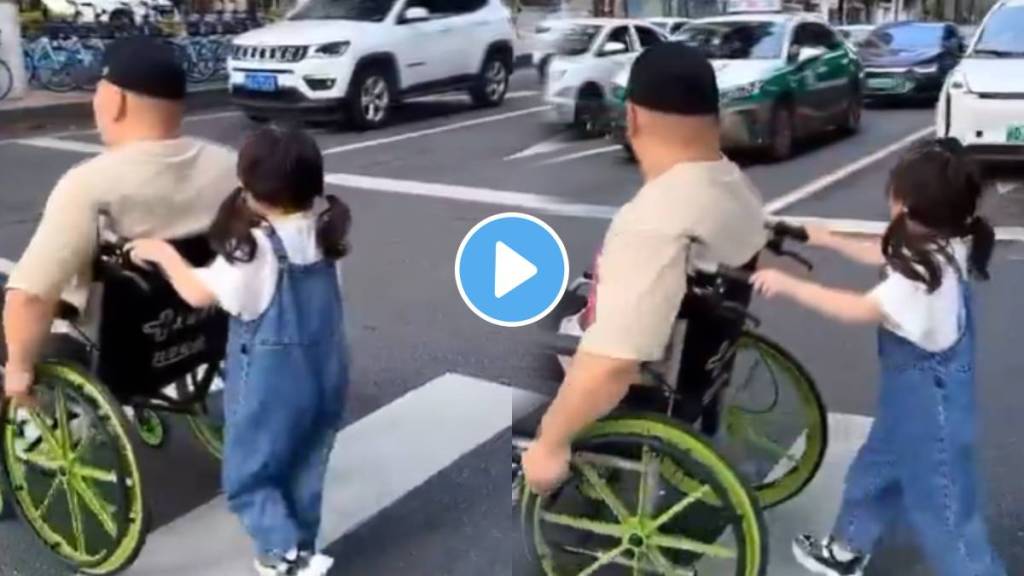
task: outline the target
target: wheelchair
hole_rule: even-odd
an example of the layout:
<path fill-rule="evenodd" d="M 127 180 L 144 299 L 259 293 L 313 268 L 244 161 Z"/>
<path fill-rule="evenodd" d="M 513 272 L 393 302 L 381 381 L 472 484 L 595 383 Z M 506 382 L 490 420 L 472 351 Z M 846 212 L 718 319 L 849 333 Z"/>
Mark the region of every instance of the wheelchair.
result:
<path fill-rule="evenodd" d="M 51 335 L 40 363 L 35 367 L 34 406 L 25 408 L 5 401 L 0 407 L 0 464 L 6 496 L 36 537 L 53 553 L 81 574 L 102 575 L 117 573 L 132 564 L 145 544 L 150 518 L 139 454 L 144 445 L 158 449 L 166 438 L 165 414 L 182 414 L 202 445 L 215 457 L 221 456 L 223 443 L 223 408 L 218 390 L 227 337 L 227 317 L 217 309 L 195 310 L 181 300 L 161 274 L 133 266 L 120 242 L 101 244 L 94 275 L 100 289 L 98 326 L 91 333 L 78 310 L 63 303 L 56 317 L 71 326 L 69 333 Z M 185 258 L 196 266 L 208 264 L 214 256 L 203 236 L 173 242 Z"/>
<path fill-rule="evenodd" d="M 514 471 L 513 499 L 519 508 L 526 547 L 546 576 L 581 576 L 627 574 L 764 576 L 769 561 L 763 511 L 795 498 L 814 478 L 823 460 L 827 442 L 827 412 L 811 376 L 783 347 L 755 332 L 760 321 L 746 310 L 753 292 L 748 281 L 757 259 L 743 269 L 718 268 L 690 273 L 686 297 L 680 307 L 666 361 L 642 366 L 642 381 L 632 387 L 618 409 L 584 431 L 574 440 L 570 479 L 550 496 L 538 496 L 523 485 L 518 457 L 535 436 L 546 405 L 513 425 Z M 593 307 L 596 280 L 590 271 L 574 283 L 555 311 L 556 332 L 550 344 L 553 380 L 560 382 Z M 771 225 L 766 251 L 795 259 L 810 269 L 811 263 L 783 246 L 786 240 L 807 241 L 806 230 L 781 223 Z"/>

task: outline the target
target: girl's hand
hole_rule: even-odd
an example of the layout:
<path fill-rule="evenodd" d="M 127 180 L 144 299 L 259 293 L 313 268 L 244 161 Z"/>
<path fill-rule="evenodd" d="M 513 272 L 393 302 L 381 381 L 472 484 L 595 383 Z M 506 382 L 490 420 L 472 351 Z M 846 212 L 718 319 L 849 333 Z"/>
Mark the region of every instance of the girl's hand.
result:
<path fill-rule="evenodd" d="M 818 224 L 808 224 L 804 227 L 808 235 L 808 239 L 807 244 L 811 246 L 820 247 L 827 247 L 831 245 L 831 241 L 835 238 L 833 232 L 825 226 Z"/>
<path fill-rule="evenodd" d="M 767 298 L 774 298 L 779 295 L 792 294 L 796 290 L 799 280 L 781 271 L 773 269 L 763 269 L 754 273 L 751 279 L 751 283 L 757 292 Z"/>
<path fill-rule="evenodd" d="M 174 255 L 174 250 L 172 246 L 165 241 L 152 239 L 140 239 L 128 243 L 126 249 L 132 261 L 141 266 L 146 266 L 150 264 L 155 264 L 160 265 L 168 261 L 168 259 Z"/>

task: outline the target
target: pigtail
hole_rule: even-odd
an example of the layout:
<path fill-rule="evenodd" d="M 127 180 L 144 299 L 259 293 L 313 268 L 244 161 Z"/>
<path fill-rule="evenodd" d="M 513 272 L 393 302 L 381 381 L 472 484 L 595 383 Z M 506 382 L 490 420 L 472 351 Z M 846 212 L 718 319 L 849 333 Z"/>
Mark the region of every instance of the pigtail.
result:
<path fill-rule="evenodd" d="M 256 251 L 256 242 L 251 230 L 262 223 L 263 219 L 251 209 L 245 199 L 243 188 L 239 187 L 230 194 L 221 205 L 208 233 L 209 242 L 213 250 L 231 263 L 239 262 L 248 263 L 254 259 Z"/>
<path fill-rule="evenodd" d="M 338 260 L 346 256 L 349 251 L 348 235 L 351 227 L 351 213 L 349 207 L 335 196 L 329 194 L 324 196 L 328 207 L 318 215 L 316 234 L 317 241 L 325 258 L 332 260 Z"/>
<path fill-rule="evenodd" d="M 970 272 L 975 276 L 983 280 L 989 280 L 990 276 L 988 268 L 994 249 L 996 238 L 994 229 L 984 217 L 974 216 L 967 225 L 967 234 L 971 239 L 971 246 L 969 256 L 969 262 Z"/>
<path fill-rule="evenodd" d="M 942 270 L 937 255 L 942 253 L 941 246 L 934 235 L 920 230 L 913 230 L 908 213 L 902 212 L 888 225 L 882 240 L 882 250 L 888 264 L 895 272 L 911 280 L 924 284 L 930 294 L 938 289 L 942 281 Z"/>

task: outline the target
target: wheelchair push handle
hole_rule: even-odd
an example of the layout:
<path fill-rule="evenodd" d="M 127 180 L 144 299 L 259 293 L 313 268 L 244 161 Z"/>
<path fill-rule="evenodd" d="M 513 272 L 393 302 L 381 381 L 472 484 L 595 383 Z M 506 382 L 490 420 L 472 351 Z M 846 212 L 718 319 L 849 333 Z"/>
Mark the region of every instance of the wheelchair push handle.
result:
<path fill-rule="evenodd" d="M 118 238 L 101 242 L 99 249 L 98 263 L 106 273 L 125 278 L 132 282 L 141 290 L 145 292 L 152 292 L 152 286 L 141 272 L 148 270 L 141 267 L 132 260 L 127 240 Z"/>

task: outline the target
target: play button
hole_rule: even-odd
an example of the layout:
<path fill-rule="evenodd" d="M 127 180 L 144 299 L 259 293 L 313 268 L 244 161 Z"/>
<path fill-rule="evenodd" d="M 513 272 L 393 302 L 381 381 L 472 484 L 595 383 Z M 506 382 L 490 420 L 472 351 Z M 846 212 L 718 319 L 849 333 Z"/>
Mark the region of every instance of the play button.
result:
<path fill-rule="evenodd" d="M 551 311 L 564 293 L 568 280 L 568 259 L 563 243 L 551 227 L 536 217 L 519 213 L 502 213 L 485 219 L 472 228 L 462 241 L 456 255 L 455 268 L 456 283 L 461 296 L 471 311 L 489 323 L 511 327 L 527 325 L 541 319 Z"/>

